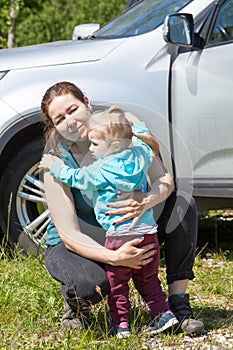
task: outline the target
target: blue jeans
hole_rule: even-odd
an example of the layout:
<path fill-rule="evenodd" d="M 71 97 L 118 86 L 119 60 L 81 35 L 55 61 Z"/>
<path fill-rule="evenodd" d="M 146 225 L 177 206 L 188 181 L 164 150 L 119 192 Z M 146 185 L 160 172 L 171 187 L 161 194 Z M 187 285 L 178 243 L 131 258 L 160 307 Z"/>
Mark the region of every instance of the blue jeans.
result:
<path fill-rule="evenodd" d="M 189 195 L 183 192 L 173 192 L 167 200 L 166 199 L 165 205 L 162 203 L 154 208 L 154 216 L 158 226 L 158 236 L 160 245 L 164 242 L 167 281 L 167 285 L 177 280 L 187 279 L 191 280 L 195 278 L 192 268 L 193 268 L 195 258 L 198 226 L 198 218 L 195 200 Z M 164 206 L 161 214 L 161 207 Z"/>
<path fill-rule="evenodd" d="M 61 291 L 64 298 L 70 305 L 77 306 L 77 297 L 90 301 L 93 305 L 99 302 L 108 294 L 110 289 L 108 280 L 106 274 L 104 264 L 84 258 L 66 248 L 63 242 L 56 245 L 48 247 L 46 251 L 46 266 L 52 277 L 61 283 Z M 101 294 L 97 292 L 96 287 L 100 286 Z"/>

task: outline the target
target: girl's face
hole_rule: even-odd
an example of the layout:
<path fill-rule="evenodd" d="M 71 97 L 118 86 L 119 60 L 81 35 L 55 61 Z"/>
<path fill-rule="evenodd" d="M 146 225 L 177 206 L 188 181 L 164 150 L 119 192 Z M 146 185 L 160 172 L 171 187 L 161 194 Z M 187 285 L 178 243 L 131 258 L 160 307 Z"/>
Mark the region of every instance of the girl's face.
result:
<path fill-rule="evenodd" d="M 89 120 L 91 115 L 90 113 L 89 102 L 86 97 L 87 105 L 82 102 L 69 93 L 69 94 L 54 97 L 54 98 L 50 104 L 48 110 L 49 115 L 54 124 L 57 131 L 60 134 L 66 139 L 73 142 L 83 139 L 87 138 L 87 128 Z"/>
<path fill-rule="evenodd" d="M 91 142 L 89 149 L 91 153 L 94 158 L 98 159 L 101 157 L 109 155 L 113 153 L 114 151 L 113 144 L 108 142 L 102 138 L 104 137 L 99 133 L 97 127 L 96 129 L 92 129 L 88 134 L 89 141 Z"/>

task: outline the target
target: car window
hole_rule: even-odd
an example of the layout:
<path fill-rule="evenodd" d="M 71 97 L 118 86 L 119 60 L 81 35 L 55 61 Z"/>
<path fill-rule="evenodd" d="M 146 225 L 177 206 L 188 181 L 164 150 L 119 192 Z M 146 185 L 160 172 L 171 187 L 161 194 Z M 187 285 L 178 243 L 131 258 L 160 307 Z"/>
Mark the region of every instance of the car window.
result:
<path fill-rule="evenodd" d="M 230 41 L 233 40 L 233 0 L 227 0 L 219 10 L 215 23 L 215 24 L 209 39 L 208 44 L 213 44 Z"/>
<path fill-rule="evenodd" d="M 163 1 L 159 0 L 147 0 L 143 1 L 140 1 L 137 5 L 130 8 L 125 12 L 118 16 L 110 22 L 105 25 L 93 34 L 95 38 L 119 38 L 124 37 L 135 36 L 143 34 L 153 30 L 163 23 L 166 15 L 170 13 L 174 13 L 179 11 L 186 5 L 192 1 L 188 0 L 167 0 Z"/>

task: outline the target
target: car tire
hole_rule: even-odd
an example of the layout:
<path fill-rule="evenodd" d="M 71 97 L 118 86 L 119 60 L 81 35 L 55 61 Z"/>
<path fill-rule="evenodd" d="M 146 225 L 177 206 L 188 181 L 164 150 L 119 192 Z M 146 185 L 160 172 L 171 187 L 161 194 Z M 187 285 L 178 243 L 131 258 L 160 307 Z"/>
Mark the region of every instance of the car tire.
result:
<path fill-rule="evenodd" d="M 37 253 L 44 249 L 44 232 L 46 232 L 46 219 L 49 223 L 49 215 L 43 215 L 47 211 L 42 179 L 39 171 L 38 166 L 44 146 L 42 136 L 24 145 L 15 156 L 8 164 L 4 171 L 0 185 L 0 209 L 1 229 L 7 242 L 11 245 L 17 243 L 22 250 L 26 251 L 33 251 Z M 35 224 L 35 229 L 31 229 L 36 220 L 41 224 Z M 43 231 L 40 227 L 44 224 Z M 43 243 L 41 238 L 43 235 Z"/>

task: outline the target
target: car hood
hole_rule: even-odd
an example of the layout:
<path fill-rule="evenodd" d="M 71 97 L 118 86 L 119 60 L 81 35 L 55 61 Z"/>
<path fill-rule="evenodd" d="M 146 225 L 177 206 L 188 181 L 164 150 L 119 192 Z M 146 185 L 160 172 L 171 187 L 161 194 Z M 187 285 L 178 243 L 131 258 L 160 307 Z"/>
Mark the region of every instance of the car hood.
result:
<path fill-rule="evenodd" d="M 0 71 L 34 67 L 64 64 L 71 63 L 83 62 L 100 60 L 121 44 L 125 39 L 104 40 L 88 39 L 90 40 L 65 41 L 61 41 L 44 44 L 40 44 L 10 49 L 4 49 L 0 50 Z"/>

